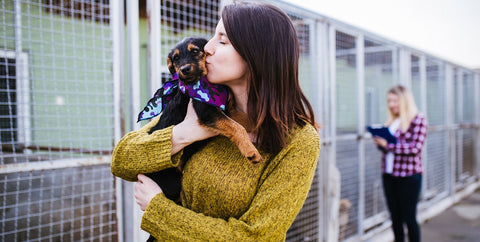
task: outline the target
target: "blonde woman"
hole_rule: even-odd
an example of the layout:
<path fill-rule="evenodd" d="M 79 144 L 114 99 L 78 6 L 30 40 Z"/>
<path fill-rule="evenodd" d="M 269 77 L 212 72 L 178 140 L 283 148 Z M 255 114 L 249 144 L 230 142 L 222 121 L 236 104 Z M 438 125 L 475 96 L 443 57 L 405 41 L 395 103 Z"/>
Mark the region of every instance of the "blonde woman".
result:
<path fill-rule="evenodd" d="M 397 144 L 389 143 L 384 139 L 379 137 L 374 137 L 374 143 L 382 148 L 383 153 L 382 160 L 382 175 L 384 191 L 392 222 L 392 227 L 396 242 L 405 240 L 403 225 L 406 224 L 408 229 L 408 236 L 410 242 L 420 241 L 420 229 L 416 217 L 417 205 L 420 193 L 423 169 L 421 159 L 421 154 L 427 132 L 427 123 L 425 117 L 419 113 L 414 101 L 413 96 L 409 90 L 403 86 L 399 85 L 390 89 L 387 96 L 388 114 L 388 118 L 386 125 L 397 140 Z"/>

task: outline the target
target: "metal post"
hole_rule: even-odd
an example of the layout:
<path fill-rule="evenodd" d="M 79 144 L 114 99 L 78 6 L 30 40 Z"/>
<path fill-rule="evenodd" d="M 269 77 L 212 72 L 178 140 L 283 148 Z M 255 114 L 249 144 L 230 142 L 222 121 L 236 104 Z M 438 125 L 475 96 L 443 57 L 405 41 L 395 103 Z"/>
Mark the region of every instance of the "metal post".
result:
<path fill-rule="evenodd" d="M 22 6 L 21 1 L 15 1 L 14 9 L 15 35 L 15 65 L 16 69 L 17 91 L 17 95 L 16 99 L 18 111 L 17 113 L 18 117 L 17 122 L 18 138 L 17 142 L 26 146 L 27 148 L 31 143 L 31 131 L 30 105 L 31 107 L 30 98 L 30 93 L 28 63 L 28 55 L 23 51 L 22 19 Z M 28 150 L 23 151 L 26 153 L 31 152 Z"/>
<path fill-rule="evenodd" d="M 318 202 L 320 211 L 318 220 L 319 222 L 319 241 L 338 241 L 339 226 L 338 217 L 338 209 L 340 194 L 339 172 L 331 172 L 331 167 L 335 167 L 335 161 L 332 143 L 332 138 L 334 135 L 334 130 L 326 127 L 335 127 L 330 121 L 332 107 L 330 107 L 332 93 L 331 88 L 332 81 L 330 79 L 331 74 L 330 70 L 331 62 L 329 61 L 331 53 L 329 47 L 330 42 L 336 43 L 330 37 L 329 26 L 324 22 L 317 20 L 315 22 L 314 35 L 316 39 L 314 43 L 315 51 L 313 54 L 315 62 L 313 67 L 315 71 L 315 79 L 319 82 L 317 94 L 320 92 L 319 103 L 321 118 L 324 127 L 322 130 L 323 155 L 321 156 L 326 158 L 325 162 L 320 162 L 321 168 L 318 170 L 321 183 Z"/>
<path fill-rule="evenodd" d="M 130 107 L 131 112 L 130 115 L 130 121 L 131 119 L 130 128 L 132 130 L 137 130 L 140 126 L 136 121 L 136 117 L 140 110 L 140 94 L 139 53 L 139 4 L 138 0 L 127 0 L 127 30 L 128 52 L 128 65 L 130 81 Z"/>
<path fill-rule="evenodd" d="M 149 91 L 153 94 L 162 84 L 161 60 L 162 56 L 161 49 L 161 2 L 157 0 L 147 0 L 147 14 L 148 24 L 147 28 L 148 34 L 148 77 Z"/>
<path fill-rule="evenodd" d="M 411 70 L 411 55 L 410 51 L 404 48 L 399 47 L 399 74 L 400 78 L 399 79 L 399 83 L 411 89 L 412 85 Z"/>
<path fill-rule="evenodd" d="M 453 70 L 451 65 L 447 64 L 445 66 L 445 94 L 446 102 L 445 113 L 446 111 L 445 119 L 448 135 L 447 141 L 448 145 L 450 171 L 447 164 L 447 168 L 445 172 L 445 184 L 447 188 L 450 195 L 453 195 L 455 192 L 455 171 L 455 129 L 453 128 L 454 116 L 455 114 L 453 105 L 454 101 L 453 82 Z"/>
<path fill-rule="evenodd" d="M 473 175 L 478 177 L 480 174 L 480 72 L 478 72 L 474 74 L 474 99 L 475 125 L 475 131 L 476 129 L 474 141 L 475 153 L 475 159 Z"/>
<path fill-rule="evenodd" d="M 124 122 L 122 122 L 125 116 L 123 107 L 124 85 L 124 74 L 122 66 L 124 63 L 124 15 L 123 17 L 124 8 L 123 1 L 110 1 L 110 25 L 112 37 L 112 67 L 113 89 L 114 121 L 113 119 L 114 127 L 114 144 L 118 143 L 124 133 Z M 122 185 L 123 181 L 119 178 L 115 178 L 116 206 L 117 215 L 118 242 L 131 241 L 128 234 L 124 233 L 132 227 L 129 222 L 131 219 L 125 216 L 124 209 L 125 209 L 123 201 L 124 201 Z"/>
<path fill-rule="evenodd" d="M 364 233 L 363 225 L 365 217 L 365 162 L 365 141 L 363 137 L 365 130 L 365 85 L 365 67 L 364 40 L 364 34 L 359 34 L 356 38 L 356 48 L 357 46 L 356 55 L 357 83 L 357 96 L 358 118 L 357 134 L 359 138 L 360 137 L 358 145 L 359 155 L 359 192 L 358 215 L 358 224 L 359 238 L 361 238 Z"/>
<path fill-rule="evenodd" d="M 428 121 L 427 110 L 427 84 L 426 61 L 426 57 L 423 53 L 418 56 L 419 58 L 419 63 L 420 85 L 420 108 L 423 113 L 427 119 Z M 428 138 L 424 145 L 422 151 L 422 165 L 425 171 L 422 176 L 423 178 L 422 186 L 421 190 L 423 194 L 425 194 L 427 186 L 427 176 L 430 175 L 426 171 L 426 169 L 428 161 L 428 154 L 427 150 L 428 142 Z"/>
<path fill-rule="evenodd" d="M 140 110 L 140 95 L 139 52 L 139 0 L 128 0 L 126 5 L 127 11 L 127 31 L 128 53 L 128 66 L 130 81 L 129 80 L 130 90 L 130 130 L 137 130 L 141 125 L 136 122 L 136 117 Z M 141 221 L 140 211 L 134 200 L 133 191 L 133 183 L 123 182 L 124 196 L 123 196 L 125 204 L 124 209 L 125 214 L 128 214 L 127 219 L 131 216 L 129 221 L 134 221 L 130 226 L 125 226 L 125 241 L 139 241 L 144 240 L 140 229 Z"/>
<path fill-rule="evenodd" d="M 453 119 L 454 126 L 457 127 L 459 126 L 457 125 L 463 123 L 463 100 L 461 100 L 463 96 L 463 72 L 461 69 L 457 69 L 453 74 L 457 83 L 453 83 L 454 86 L 456 84 L 457 88 L 456 92 L 457 104 L 456 108 L 457 112 L 453 111 L 452 116 L 454 116 L 458 113 L 459 115 L 457 124 L 454 117 Z M 457 154 L 453 157 L 458 160 L 455 164 L 454 174 L 461 178 L 462 173 L 463 169 L 463 148 L 457 149 L 455 147 L 463 147 L 463 130 L 460 131 L 462 132 L 454 133 L 455 141 L 453 149 Z M 455 102 L 454 98 L 452 101 Z"/>
<path fill-rule="evenodd" d="M 325 106 L 327 107 L 329 117 L 326 118 L 327 124 L 326 131 L 330 140 L 328 141 L 330 145 L 330 151 L 328 155 L 328 160 L 332 166 L 336 167 L 336 151 L 337 147 L 336 136 L 336 28 L 331 25 L 325 25 L 325 32 L 327 36 L 328 43 L 324 44 L 327 49 L 325 55 L 326 56 L 325 60 L 328 64 L 324 67 L 328 71 L 328 75 L 326 80 L 326 84 L 328 87 L 325 91 L 330 95 L 327 95 L 328 99 L 325 99 L 327 103 Z M 335 235 L 331 234 L 328 232 L 327 236 L 327 241 L 338 241 L 338 233 L 337 231 Z M 338 196 L 341 197 L 341 188 L 339 183 L 338 186 Z M 327 169 L 323 174 L 327 176 L 329 173 Z M 339 230 L 339 226 L 335 226 L 338 232 Z M 339 177 L 339 182 L 341 181 L 340 176 Z M 325 184 L 330 186 L 333 184 Z M 332 203 L 332 201 L 328 201 L 328 203 Z M 328 194 L 325 194 L 328 198 Z M 328 210 L 328 207 L 324 208 Z M 328 223 L 326 227 L 328 229 Z M 323 221 L 326 219 L 324 217 Z"/>

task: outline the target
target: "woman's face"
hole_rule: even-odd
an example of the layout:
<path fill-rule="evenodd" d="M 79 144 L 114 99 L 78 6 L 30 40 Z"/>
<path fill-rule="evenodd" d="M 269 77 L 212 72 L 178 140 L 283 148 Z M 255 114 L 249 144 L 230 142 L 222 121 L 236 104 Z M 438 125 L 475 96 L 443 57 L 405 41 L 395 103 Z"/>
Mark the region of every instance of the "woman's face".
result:
<path fill-rule="evenodd" d="M 234 48 L 227 36 L 222 20 L 220 20 L 216 28 L 215 35 L 207 43 L 204 48 L 207 55 L 206 59 L 208 72 L 207 79 L 212 83 L 219 84 L 223 84 L 233 88 L 236 86 L 241 86 L 246 87 L 247 64 L 245 61 Z"/>
<path fill-rule="evenodd" d="M 399 114 L 399 99 L 398 95 L 390 93 L 388 93 L 387 98 L 387 103 L 388 107 L 393 115 L 398 116 Z"/>

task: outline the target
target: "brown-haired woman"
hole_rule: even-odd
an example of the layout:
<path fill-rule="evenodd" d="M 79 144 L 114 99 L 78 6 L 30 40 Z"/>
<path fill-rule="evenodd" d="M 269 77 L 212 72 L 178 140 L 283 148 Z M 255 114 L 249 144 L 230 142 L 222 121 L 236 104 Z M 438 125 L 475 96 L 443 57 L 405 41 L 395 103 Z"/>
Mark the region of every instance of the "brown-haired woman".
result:
<path fill-rule="evenodd" d="M 299 87 L 298 74 L 299 44 L 294 27 L 288 16 L 278 8 L 267 4 L 237 3 L 225 6 L 214 36 L 205 46 L 209 82 L 227 85 L 233 94 L 234 108 L 237 112 L 244 113 L 252 125 L 247 125 L 250 138 L 259 150 L 264 160 L 258 164 L 251 164 L 229 139 L 205 129 L 198 124 L 195 112 L 190 103 L 185 120 L 179 124 L 148 134 L 149 129 L 159 119 L 157 118 L 139 130 L 128 134 L 116 145 L 111 164 L 112 173 L 129 181 L 136 181 L 135 196 L 144 213 L 141 227 L 159 240 L 272 241 L 285 240 L 286 233 L 304 203 L 311 184 L 319 155 L 320 145 L 312 108 Z M 176 166 L 184 147 L 196 141 L 211 138 L 207 144 L 190 158 L 183 170 L 181 206 L 166 198 L 157 184 L 141 173 L 149 173 Z"/>

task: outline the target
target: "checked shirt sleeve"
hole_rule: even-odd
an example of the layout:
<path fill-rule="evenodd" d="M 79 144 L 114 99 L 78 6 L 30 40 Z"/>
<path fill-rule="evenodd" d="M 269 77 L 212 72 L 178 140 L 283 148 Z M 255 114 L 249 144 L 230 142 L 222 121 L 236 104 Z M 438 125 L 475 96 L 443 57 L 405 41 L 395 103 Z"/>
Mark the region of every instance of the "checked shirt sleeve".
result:
<path fill-rule="evenodd" d="M 419 154 L 422 150 L 426 138 L 427 128 L 427 124 L 426 120 L 423 115 L 418 114 L 412 121 L 407 131 L 403 133 L 400 133 L 400 137 L 397 137 L 397 144 L 387 144 L 386 150 L 395 154 L 396 155 L 415 155 Z"/>

